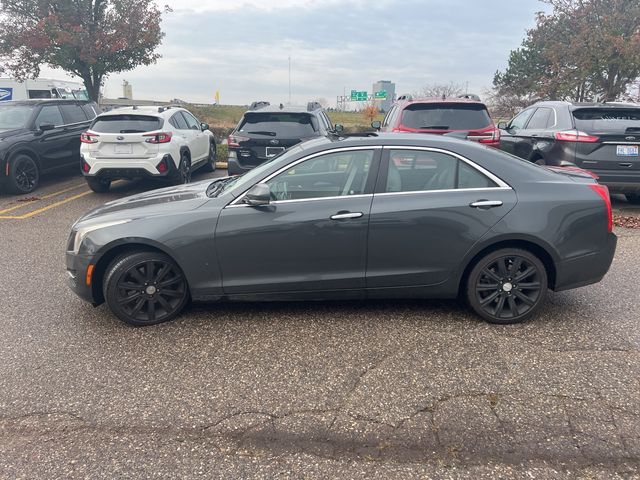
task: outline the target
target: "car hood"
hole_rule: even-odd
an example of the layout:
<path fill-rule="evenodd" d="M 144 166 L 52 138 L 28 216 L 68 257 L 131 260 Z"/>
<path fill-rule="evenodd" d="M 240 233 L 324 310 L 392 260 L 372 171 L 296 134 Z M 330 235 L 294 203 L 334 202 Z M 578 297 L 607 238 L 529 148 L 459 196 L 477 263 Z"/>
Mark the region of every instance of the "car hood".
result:
<path fill-rule="evenodd" d="M 0 129 L 0 140 L 17 135 L 19 135 L 26 132 L 28 130 L 24 129 Z"/>
<path fill-rule="evenodd" d="M 130 219 L 152 216 L 171 214 L 190 211 L 199 207 L 210 200 L 206 194 L 207 187 L 211 184 L 212 180 L 154 190 L 109 202 L 83 216 L 77 223 L 99 218 L 107 220 Z"/>

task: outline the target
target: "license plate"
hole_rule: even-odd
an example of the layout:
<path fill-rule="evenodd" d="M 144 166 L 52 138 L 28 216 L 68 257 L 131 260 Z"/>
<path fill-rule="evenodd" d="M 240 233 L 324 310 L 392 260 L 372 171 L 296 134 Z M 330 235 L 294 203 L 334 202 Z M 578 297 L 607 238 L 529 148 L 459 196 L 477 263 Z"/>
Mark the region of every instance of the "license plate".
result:
<path fill-rule="evenodd" d="M 132 154 L 133 152 L 133 146 L 130 144 L 115 144 L 115 153 L 118 154 Z"/>
<path fill-rule="evenodd" d="M 617 156 L 624 157 L 635 157 L 639 156 L 639 150 L 638 145 L 618 145 L 617 148 Z"/>
<path fill-rule="evenodd" d="M 271 158 L 279 154 L 285 150 L 285 148 L 283 147 L 266 147 L 266 156 L 267 158 Z"/>

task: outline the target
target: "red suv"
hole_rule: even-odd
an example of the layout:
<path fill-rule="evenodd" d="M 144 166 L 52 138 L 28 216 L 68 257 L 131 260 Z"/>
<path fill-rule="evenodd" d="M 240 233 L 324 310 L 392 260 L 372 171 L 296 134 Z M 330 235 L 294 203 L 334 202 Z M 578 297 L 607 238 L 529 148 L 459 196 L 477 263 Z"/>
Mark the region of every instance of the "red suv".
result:
<path fill-rule="evenodd" d="M 462 137 L 498 148 L 500 144 L 500 131 L 495 125 L 490 116 L 486 106 L 476 95 L 467 95 L 455 98 L 433 98 L 415 99 L 408 95 L 402 95 L 389 111 L 382 122 L 373 122 L 372 127 L 387 132 L 405 132 L 439 134 L 460 133 Z"/>

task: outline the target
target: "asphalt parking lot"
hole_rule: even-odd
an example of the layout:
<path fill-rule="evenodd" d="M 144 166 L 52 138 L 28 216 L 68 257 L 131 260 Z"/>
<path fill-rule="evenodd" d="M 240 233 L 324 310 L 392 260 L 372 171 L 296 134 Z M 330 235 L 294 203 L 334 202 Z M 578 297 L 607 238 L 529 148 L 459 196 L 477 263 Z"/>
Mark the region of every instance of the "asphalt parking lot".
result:
<path fill-rule="evenodd" d="M 117 321 L 104 306 L 95 309 L 76 298 L 67 287 L 63 253 L 69 229 L 76 217 L 106 201 L 149 189 L 144 182 L 120 182 L 106 196 L 91 193 L 78 175 L 61 174 L 49 179 L 31 199 L 0 194 L 0 329 L 0 478 L 273 478 L 640 478 L 640 241 L 640 230 L 619 230 L 618 252 L 609 275 L 599 285 L 552 295 L 540 318 L 522 325 L 499 327 L 483 323 L 454 301 L 440 302 L 301 303 L 194 305 L 177 322 L 136 330 Z M 619 199 L 615 208 L 631 213 L 638 212 Z"/>

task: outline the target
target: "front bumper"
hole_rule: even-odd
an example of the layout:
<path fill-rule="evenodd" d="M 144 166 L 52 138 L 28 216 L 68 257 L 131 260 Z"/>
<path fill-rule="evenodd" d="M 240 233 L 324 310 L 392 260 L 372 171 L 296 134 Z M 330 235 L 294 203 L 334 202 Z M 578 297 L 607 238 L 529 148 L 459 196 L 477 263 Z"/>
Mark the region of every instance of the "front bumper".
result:
<path fill-rule="evenodd" d="M 171 154 L 164 154 L 157 157 L 140 159 L 126 159 L 126 163 L 121 159 L 97 159 L 83 156 L 82 160 L 90 166 L 89 172 L 82 171 L 84 176 L 109 180 L 124 179 L 149 178 L 173 178 L 177 173 L 177 168 L 174 160 Z M 158 171 L 157 167 L 163 160 L 167 168 L 166 172 L 161 173 Z"/>
<path fill-rule="evenodd" d="M 556 278 L 554 291 L 561 291 L 581 287 L 599 282 L 605 275 L 608 271 L 614 258 L 617 242 L 617 236 L 612 233 L 608 233 L 606 244 L 600 251 L 592 253 L 558 263 L 556 267 Z"/>
<path fill-rule="evenodd" d="M 90 278 L 91 282 L 88 284 L 87 273 L 92 262 L 92 257 L 80 255 L 67 251 L 66 254 L 67 281 L 69 288 L 82 299 L 95 305 L 96 301 L 93 294 L 93 278 Z"/>

